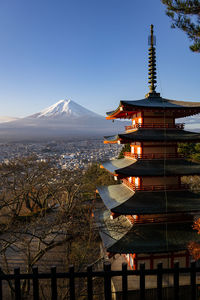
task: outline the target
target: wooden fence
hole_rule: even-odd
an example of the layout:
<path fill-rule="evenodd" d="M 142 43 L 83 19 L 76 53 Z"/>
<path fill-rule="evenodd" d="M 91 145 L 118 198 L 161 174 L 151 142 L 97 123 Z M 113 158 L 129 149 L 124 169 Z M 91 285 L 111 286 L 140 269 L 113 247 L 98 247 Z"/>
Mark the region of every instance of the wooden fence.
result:
<path fill-rule="evenodd" d="M 39 284 L 40 280 L 45 279 L 50 280 L 51 296 L 47 299 L 58 300 L 57 285 L 57 279 L 67 279 L 69 282 L 69 300 L 76 300 L 76 279 L 84 278 L 87 282 L 87 296 L 83 299 L 94 300 L 93 289 L 93 279 L 103 278 L 103 283 L 104 297 L 100 299 L 111 300 L 113 295 L 111 285 L 112 279 L 117 276 L 121 278 L 122 283 L 121 298 L 123 300 L 128 300 L 128 276 L 135 275 L 139 276 L 140 287 L 138 291 L 140 300 L 145 300 L 145 277 L 148 275 L 156 276 L 157 283 L 156 294 L 156 298 L 159 300 L 163 299 L 163 274 L 170 274 L 173 278 L 173 295 L 171 299 L 179 300 L 180 298 L 179 294 L 181 287 L 179 283 L 181 274 L 187 274 L 190 278 L 189 294 L 187 295 L 186 299 L 196 300 L 197 299 L 197 281 L 196 283 L 197 272 L 200 272 L 200 267 L 196 267 L 195 263 L 191 263 L 190 268 L 179 268 L 178 262 L 173 269 L 164 269 L 161 263 L 157 265 L 157 269 L 151 270 L 146 270 L 144 264 L 141 264 L 139 270 L 128 270 L 126 262 L 122 264 L 122 270 L 116 271 L 111 270 L 111 264 L 107 261 L 104 265 L 104 269 L 100 271 L 93 270 L 92 266 L 88 266 L 86 271 L 82 272 L 75 272 L 74 267 L 70 267 L 68 272 L 64 273 L 59 273 L 56 271 L 56 267 L 52 267 L 50 273 L 39 273 L 38 268 L 34 267 L 31 274 L 21 274 L 19 268 L 14 269 L 14 274 L 4 274 L 0 269 L 0 300 L 8 298 L 3 297 L 3 281 L 14 281 L 14 300 L 22 300 L 21 289 L 21 282 L 24 280 L 28 280 L 32 281 L 32 285 L 33 295 L 32 299 L 39 300 L 40 298 L 39 291 L 40 293 Z M 134 300 L 134 296 L 130 298 Z"/>

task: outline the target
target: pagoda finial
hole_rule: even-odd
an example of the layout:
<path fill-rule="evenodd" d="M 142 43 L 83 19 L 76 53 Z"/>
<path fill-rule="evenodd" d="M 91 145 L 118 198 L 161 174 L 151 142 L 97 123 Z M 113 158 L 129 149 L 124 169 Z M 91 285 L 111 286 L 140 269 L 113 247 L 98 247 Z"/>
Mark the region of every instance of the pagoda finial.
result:
<path fill-rule="evenodd" d="M 154 46 L 156 43 L 156 39 L 154 35 L 153 34 L 153 25 L 151 25 L 151 34 L 148 39 L 148 44 L 150 45 L 149 52 L 149 78 L 148 84 L 149 83 L 150 94 L 156 94 L 156 82 L 157 84 L 156 77 L 156 51 Z"/>

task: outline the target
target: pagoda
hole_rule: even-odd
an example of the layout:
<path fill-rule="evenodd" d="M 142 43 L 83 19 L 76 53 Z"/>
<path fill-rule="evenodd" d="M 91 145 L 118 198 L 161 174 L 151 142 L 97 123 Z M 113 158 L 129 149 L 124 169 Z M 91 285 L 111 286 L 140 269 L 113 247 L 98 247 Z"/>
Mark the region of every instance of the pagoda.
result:
<path fill-rule="evenodd" d="M 188 249 L 188 244 L 193 241 L 200 241 L 200 236 L 191 228 L 195 217 L 200 211 L 200 194 L 193 192 L 188 185 L 182 184 L 182 176 L 193 175 L 200 175 L 200 164 L 186 159 L 178 152 L 178 142 L 192 143 L 200 142 L 200 134 L 184 130 L 184 124 L 176 122 L 176 119 L 200 113 L 200 102 L 191 102 L 171 100 L 163 98 L 156 91 L 156 61 L 155 38 L 153 34 L 153 25 L 151 25 L 151 34 L 149 38 L 149 85 L 150 90 L 143 100 L 122 100 L 116 110 L 107 113 L 107 120 L 124 119 L 132 120 L 130 126 L 125 126 L 125 132 L 114 136 L 106 136 L 104 143 L 130 144 L 130 151 L 124 153 L 124 158 L 107 161 L 102 163 L 102 167 L 114 176 L 119 183 L 115 185 L 96 187 L 104 205 L 102 209 L 97 210 L 96 216 L 105 255 L 110 258 L 118 254 L 124 255 L 131 269 L 138 269 L 140 263 L 145 263 L 147 268 L 153 269 L 157 267 L 157 263 L 162 262 L 164 267 L 173 267 L 176 260 L 183 267 L 188 267 L 191 259 Z"/>

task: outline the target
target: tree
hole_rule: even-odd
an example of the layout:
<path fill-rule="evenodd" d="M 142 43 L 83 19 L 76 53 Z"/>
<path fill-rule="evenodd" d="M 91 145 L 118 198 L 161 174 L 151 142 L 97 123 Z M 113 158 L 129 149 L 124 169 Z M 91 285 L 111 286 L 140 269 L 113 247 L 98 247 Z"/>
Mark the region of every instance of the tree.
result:
<path fill-rule="evenodd" d="M 200 161 L 200 143 L 179 143 L 178 146 L 178 152 L 184 156 L 184 158 L 185 158 L 196 161 Z"/>
<path fill-rule="evenodd" d="M 94 197 L 93 196 L 96 190 L 97 186 L 106 185 L 116 184 L 116 182 L 113 177 L 109 172 L 105 171 L 105 169 L 101 168 L 99 164 L 95 163 L 90 166 L 87 169 L 83 178 L 83 191 L 85 191 L 88 193 L 90 193 L 90 196 Z"/>
<path fill-rule="evenodd" d="M 194 52 L 200 52 L 200 1 L 198 0 L 161 0 L 163 4 L 165 4 L 167 9 L 166 13 L 172 20 L 172 28 L 178 28 L 182 30 L 186 33 L 193 44 L 189 48 Z"/>
<path fill-rule="evenodd" d="M 93 203 L 84 197 L 82 190 L 83 188 L 83 174 L 81 170 L 70 172 L 66 170 L 61 170 L 49 162 L 42 163 L 35 157 L 28 157 L 9 162 L 9 164 L 0 164 L 0 263 L 3 272 L 8 273 L 13 270 L 13 263 L 16 267 L 20 262 L 22 266 L 22 272 L 30 273 L 33 267 L 38 265 L 42 272 L 52 265 L 57 265 L 58 270 L 64 271 L 68 269 L 69 264 L 74 264 L 77 270 L 81 270 L 87 265 L 93 262 L 99 257 L 99 243 L 97 239 L 97 233 L 94 229 L 92 213 Z M 21 288 L 23 297 L 31 298 L 31 290 L 29 281 L 25 280 L 22 284 Z M 64 286 L 67 287 L 66 282 L 60 288 L 61 294 L 60 299 L 65 299 L 68 289 L 63 293 Z M 11 294 L 14 292 L 14 286 L 12 282 L 9 282 Z M 49 299 L 47 295 L 49 291 L 43 291 L 44 295 L 43 299 Z M 85 286 L 80 285 L 80 293 Z M 41 285 L 42 290 L 45 285 Z"/>
<path fill-rule="evenodd" d="M 183 155 L 184 155 L 185 158 L 191 158 L 192 155 L 196 153 L 195 148 L 195 143 L 179 143 L 178 146 L 178 152 Z"/>
<path fill-rule="evenodd" d="M 119 154 L 118 159 L 124 158 L 124 152 L 131 152 L 131 149 L 130 144 L 125 144 Z"/>
<path fill-rule="evenodd" d="M 196 242 L 190 242 L 188 246 L 188 249 L 191 255 L 192 255 L 195 260 L 199 260 L 200 258 L 200 244 Z M 199 235 L 200 233 L 200 219 L 196 219 L 193 225 L 193 229 L 197 231 Z"/>

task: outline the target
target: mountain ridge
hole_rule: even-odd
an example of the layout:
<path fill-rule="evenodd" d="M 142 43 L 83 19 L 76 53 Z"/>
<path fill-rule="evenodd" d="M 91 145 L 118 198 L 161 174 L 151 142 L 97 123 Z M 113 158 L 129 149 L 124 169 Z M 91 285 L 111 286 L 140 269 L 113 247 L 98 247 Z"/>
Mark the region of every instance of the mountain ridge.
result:
<path fill-rule="evenodd" d="M 0 124 L 0 139 L 19 140 L 45 139 L 58 138 L 71 139 L 79 137 L 88 137 L 101 138 L 105 135 L 112 135 L 124 130 L 124 126 L 129 124 L 126 122 L 117 121 L 113 124 L 112 120 L 107 120 L 102 116 L 85 108 L 77 103 L 71 100 L 64 99 L 59 101 L 52 105 L 35 114 L 10 122 Z"/>
<path fill-rule="evenodd" d="M 8 122 L 0 123 L 0 140 L 3 141 L 7 140 L 12 141 L 19 141 L 23 140 L 28 141 L 33 140 L 66 139 L 95 138 L 102 138 L 106 135 L 112 135 L 117 134 L 120 132 L 124 132 L 124 126 L 130 125 L 130 121 L 121 121 L 115 120 L 114 124 L 111 120 L 107 120 L 102 116 L 88 109 L 69 99 L 63 99 L 58 101 L 54 104 L 36 113 L 23 118 Z M 200 127 L 200 116 L 194 116 L 189 118 L 179 119 L 176 121 L 186 123 L 185 130 L 199 131 Z"/>
<path fill-rule="evenodd" d="M 28 116 L 27 118 L 44 118 L 48 119 L 65 118 L 65 117 L 72 118 L 86 117 L 99 117 L 103 118 L 104 117 L 96 113 L 88 109 L 87 109 L 74 101 L 70 99 L 63 99 L 50 106 L 38 113 Z"/>

